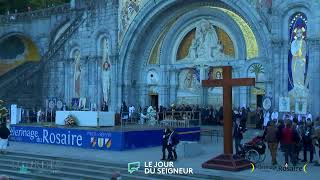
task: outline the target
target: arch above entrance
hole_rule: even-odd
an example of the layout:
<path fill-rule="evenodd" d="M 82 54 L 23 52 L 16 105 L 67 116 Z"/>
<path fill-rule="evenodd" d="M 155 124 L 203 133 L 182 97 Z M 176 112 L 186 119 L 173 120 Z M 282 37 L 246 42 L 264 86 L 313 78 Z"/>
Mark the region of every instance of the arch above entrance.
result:
<path fill-rule="evenodd" d="M 125 36 L 119 45 L 119 58 L 120 64 L 118 68 L 119 72 L 118 82 L 120 86 L 120 97 L 117 99 L 126 99 L 130 93 L 124 91 L 135 91 L 138 89 L 132 89 L 130 85 L 134 82 L 137 82 L 143 79 L 142 73 L 142 69 L 147 69 L 149 59 L 151 52 L 157 52 L 152 50 L 153 47 L 159 47 L 160 61 L 162 62 L 152 64 L 155 68 L 159 69 L 163 72 L 169 72 L 169 69 L 164 70 L 166 66 L 171 64 L 170 61 L 173 53 L 163 52 L 166 50 L 165 46 L 166 42 L 165 41 L 169 33 L 183 16 L 189 12 L 199 10 L 201 8 L 218 7 L 227 9 L 235 13 L 245 21 L 252 30 L 256 38 L 258 47 L 263 47 L 259 53 L 259 57 L 268 57 L 268 47 L 271 47 L 268 40 L 267 27 L 261 27 L 260 19 L 256 12 L 246 4 L 246 2 L 233 3 L 225 1 L 201 1 L 201 2 L 193 0 L 180 2 L 180 1 L 167 0 L 158 2 L 150 1 L 139 11 L 123 36 Z M 223 26 L 218 21 L 212 20 L 215 24 L 222 28 L 227 34 L 231 36 L 232 41 L 243 45 L 234 44 L 237 48 L 237 57 L 245 60 L 247 51 L 239 50 L 245 48 L 245 41 L 243 37 L 235 34 L 242 34 L 241 28 L 237 24 L 228 14 L 218 9 L 211 8 L 212 10 L 223 14 L 224 17 L 230 20 L 228 25 Z M 174 21 L 174 22 L 168 32 L 165 36 L 163 42 L 159 43 L 157 40 L 168 24 L 166 23 Z M 229 32 L 227 27 L 231 25 L 237 29 Z M 161 76 L 161 79 L 169 79 L 172 77 Z M 163 59 L 166 53 L 171 56 L 167 56 Z M 161 45 L 155 46 L 155 42 Z"/>

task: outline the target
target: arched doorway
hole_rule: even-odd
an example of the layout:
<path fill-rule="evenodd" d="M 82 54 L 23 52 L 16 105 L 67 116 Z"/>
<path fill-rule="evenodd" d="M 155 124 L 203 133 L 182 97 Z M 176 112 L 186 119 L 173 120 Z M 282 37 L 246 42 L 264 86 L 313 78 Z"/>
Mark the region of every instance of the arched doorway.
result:
<path fill-rule="evenodd" d="M 159 72 L 159 103 L 162 105 L 168 105 L 177 100 L 177 90 L 179 87 L 179 69 L 193 68 L 193 64 L 183 63 L 178 63 L 175 57 L 186 57 L 192 43 L 192 32 L 196 30 L 192 25 L 204 18 L 216 26 L 221 35 L 226 39 L 228 34 L 232 42 L 236 42 L 233 54 L 234 53 L 239 61 L 235 62 L 219 60 L 208 65 L 216 66 L 220 66 L 229 64 L 234 65 L 249 63 L 247 60 L 257 58 L 267 52 L 252 51 L 252 43 L 257 49 L 261 44 L 260 34 L 261 34 L 256 26 L 248 22 L 256 21 L 255 17 L 250 17 L 250 21 L 246 21 L 245 14 L 239 15 L 238 10 L 244 11 L 240 7 L 218 1 L 199 2 L 197 1 L 179 2 L 170 0 L 165 3 L 160 2 L 155 6 L 148 2 L 142 11 L 133 13 L 136 14 L 134 24 L 129 25 L 126 31 L 122 33 L 123 38 L 119 41 L 120 47 L 120 58 L 121 64 L 119 69 L 122 73 L 119 82 L 121 85 L 118 98 L 132 103 L 144 101 L 148 95 L 148 87 L 144 82 L 146 74 L 145 71 L 152 67 Z M 207 77 L 208 69 L 203 69 L 200 74 L 202 78 Z M 238 74 L 246 71 L 246 69 L 238 69 Z M 190 35 L 189 41 L 185 41 L 186 34 Z M 178 47 L 181 42 L 185 42 L 182 48 Z M 177 48 L 185 52 L 183 53 L 177 53 Z M 221 15 L 223 19 L 215 21 Z M 135 87 L 131 86 L 135 82 Z M 250 39 L 248 34 L 252 35 Z M 228 52 L 232 52 L 230 48 Z M 243 76 L 247 75 L 244 72 Z"/>

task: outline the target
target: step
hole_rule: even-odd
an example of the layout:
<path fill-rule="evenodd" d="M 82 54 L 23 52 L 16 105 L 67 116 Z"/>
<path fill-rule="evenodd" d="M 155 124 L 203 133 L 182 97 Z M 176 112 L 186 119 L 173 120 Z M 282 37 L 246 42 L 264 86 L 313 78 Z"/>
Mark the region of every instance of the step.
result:
<path fill-rule="evenodd" d="M 57 178 L 50 176 L 45 175 L 31 174 L 24 174 L 20 173 L 15 170 L 5 169 L 0 169 L 0 174 L 4 174 L 10 177 L 12 176 L 17 177 L 17 179 L 21 180 L 21 179 L 25 180 L 26 179 L 39 180 L 37 179 L 42 180 L 61 180 L 61 178 Z M 9 179 L 11 180 L 11 178 Z"/>
<path fill-rule="evenodd" d="M 80 172 L 78 173 L 69 172 L 66 170 L 60 171 L 62 170 L 43 169 L 40 170 L 39 168 L 28 168 L 29 173 L 24 173 L 24 175 L 29 176 L 42 177 L 48 179 L 54 179 L 58 178 L 60 179 L 64 178 L 75 179 L 82 179 L 84 180 L 89 179 L 104 180 L 106 176 L 107 177 L 111 177 L 113 173 L 107 174 L 102 175 L 104 176 L 92 175 L 80 174 Z M 10 172 L 14 172 L 17 174 L 19 174 L 19 169 L 15 168 L 17 167 L 12 167 L 5 165 L 1 165 L 0 163 L 0 169 L 3 171 Z"/>
<path fill-rule="evenodd" d="M 29 161 L 36 160 L 45 161 L 49 160 L 53 160 L 57 162 L 64 163 L 64 164 L 72 166 L 73 165 L 77 165 L 82 166 L 83 163 L 84 165 L 84 167 L 91 168 L 98 168 L 100 167 L 104 168 L 117 167 L 123 169 L 127 169 L 127 166 L 116 164 L 105 162 L 94 161 L 82 160 L 67 158 L 49 157 L 42 157 L 39 155 L 21 155 L 9 153 L 5 155 L 0 159 L 8 159 L 31 160 Z"/>
<path fill-rule="evenodd" d="M 2 155 L 0 160 L 0 164 L 6 164 L 6 166 L 10 165 L 10 162 L 23 162 L 46 161 L 54 161 L 56 166 L 55 170 L 59 170 L 58 175 L 64 178 L 68 178 L 72 179 L 76 177 L 81 179 L 82 177 L 91 178 L 96 178 L 98 179 L 102 176 L 106 177 L 107 176 L 111 177 L 112 173 L 116 171 L 120 173 L 123 179 L 172 179 L 176 180 L 195 179 L 220 179 L 223 177 L 197 174 L 189 175 L 146 175 L 142 169 L 132 174 L 127 173 L 127 165 L 124 165 L 106 162 L 98 161 L 82 160 L 69 158 L 57 157 L 35 154 L 18 153 L 14 152 L 9 152 L 8 154 Z M 61 170 L 66 171 L 68 172 L 61 172 Z"/>
<path fill-rule="evenodd" d="M 77 166 L 73 165 L 73 166 L 62 164 L 59 163 L 59 162 L 51 164 L 53 162 L 33 161 L 25 161 L 15 160 L 9 159 L 11 160 L 5 159 L 0 159 L 1 164 L 5 164 L 10 167 L 12 167 L 18 169 L 22 164 L 26 164 L 26 167 L 32 171 L 32 172 L 37 171 L 44 169 L 44 171 L 49 171 L 46 173 L 50 174 L 50 173 L 54 174 L 56 172 L 67 172 L 79 174 L 97 176 L 111 176 L 113 171 L 114 172 L 115 172 L 115 168 L 109 167 L 111 168 L 97 168 L 93 169 L 87 168 L 85 166 L 81 168 Z M 121 171 L 125 172 L 124 170 Z M 118 168 L 117 171 L 119 171 Z"/>
<path fill-rule="evenodd" d="M 127 174 L 127 168 L 120 168 L 113 166 L 107 166 L 91 164 L 85 163 L 86 164 L 81 163 L 66 161 L 59 160 L 58 162 L 57 160 L 57 167 L 54 169 L 58 170 L 58 174 L 55 174 L 56 176 L 58 175 L 63 177 L 74 178 L 76 174 L 77 175 L 76 179 L 78 179 L 82 177 L 86 177 L 86 179 L 89 179 L 94 178 L 98 180 L 101 177 L 111 177 L 113 172 L 120 172 L 124 178 L 125 176 L 127 180 L 128 179 L 136 180 L 141 179 L 151 179 L 148 177 L 143 177 L 143 178 L 139 175 L 131 175 Z M 6 164 L 10 166 L 9 162 L 10 163 L 19 162 L 29 163 L 36 160 L 49 160 L 51 159 L 43 158 L 39 158 L 27 157 L 25 158 L 17 156 L 12 156 L 4 155 L 0 160 L 1 164 Z M 48 174 L 53 170 L 44 170 Z M 36 171 L 38 169 L 34 168 L 29 169 L 32 171 L 32 170 Z M 61 169 L 68 172 L 69 173 L 63 172 L 61 171 Z M 110 172 L 106 172 L 106 170 L 111 170 Z M 78 167 L 75 166 L 82 166 L 82 168 Z M 63 161 L 64 164 L 60 165 Z M 96 176 L 99 175 L 101 176 Z"/>

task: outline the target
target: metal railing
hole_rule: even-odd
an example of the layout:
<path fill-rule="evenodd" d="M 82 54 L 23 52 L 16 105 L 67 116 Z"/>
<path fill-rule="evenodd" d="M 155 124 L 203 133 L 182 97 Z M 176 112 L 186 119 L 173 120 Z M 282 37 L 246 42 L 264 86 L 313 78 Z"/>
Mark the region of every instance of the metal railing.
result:
<path fill-rule="evenodd" d="M 22 71 L 17 72 L 15 76 L 11 76 L 4 79 L 0 81 L 0 87 L 4 87 L 4 88 L 9 84 L 15 83 L 16 84 L 30 77 L 36 72 L 43 69 L 43 68 L 49 61 L 58 51 L 65 43 L 78 28 L 86 19 L 88 17 L 82 13 L 76 17 L 70 25 L 62 34 L 53 44 L 48 50 L 42 58 L 42 59 L 39 63 L 34 65 L 33 68 L 25 69 Z"/>
<path fill-rule="evenodd" d="M 38 10 L 25 12 L 21 13 L 15 13 L 3 15 L 0 15 L 0 23 L 4 23 L 21 22 L 39 18 L 49 17 L 53 15 L 69 13 L 71 12 L 70 4 L 68 3 L 61 5 Z"/>

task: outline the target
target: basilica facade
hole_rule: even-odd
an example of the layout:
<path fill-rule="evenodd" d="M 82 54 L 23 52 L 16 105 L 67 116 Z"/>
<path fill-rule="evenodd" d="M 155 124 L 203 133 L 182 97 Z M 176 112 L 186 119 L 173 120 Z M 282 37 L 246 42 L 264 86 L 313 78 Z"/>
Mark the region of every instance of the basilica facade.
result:
<path fill-rule="evenodd" d="M 4 42 L 11 43 L 7 40 L 14 37 L 24 45 L 25 51 L 12 51 L 17 54 L 10 56 L 0 50 L 0 65 L 6 68 L 9 63 L 14 68 L 20 65 L 17 60 L 42 64 L 34 75 L 23 77 L 31 81 L 38 90 L 37 96 L 40 104 L 45 105 L 48 99 L 58 99 L 69 105 L 74 98 L 85 98 L 88 107 L 95 103 L 99 108 L 104 101 L 111 111 L 118 111 L 123 101 L 130 105 L 140 105 L 169 106 L 173 104 L 197 104 L 202 106 L 211 105 L 218 107 L 222 105 L 222 88 L 205 88 L 201 85 L 202 80 L 223 78 L 222 66 L 232 66 L 232 78 L 252 77 L 256 79 L 255 87 L 233 87 L 233 107 L 262 107 L 285 111 L 310 111 L 315 114 L 320 110 L 320 58 L 320 11 L 320 3 L 315 0 L 292 0 L 288 1 L 272 0 L 168 0 L 119 0 L 90 2 L 85 0 L 71 1 L 65 12 L 68 18 L 64 18 L 62 13 L 39 19 L 6 21 L 7 25 L 0 25 L 0 46 L 6 46 Z M 34 58 L 26 55 L 32 50 Z M 8 93 L 3 93 L 1 97 L 9 96 Z"/>

